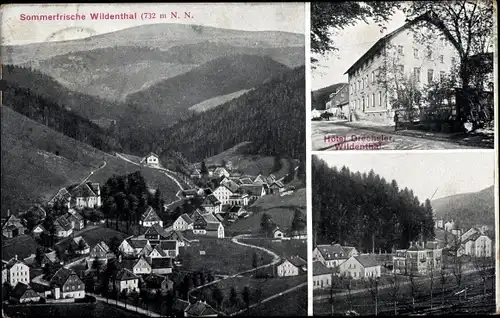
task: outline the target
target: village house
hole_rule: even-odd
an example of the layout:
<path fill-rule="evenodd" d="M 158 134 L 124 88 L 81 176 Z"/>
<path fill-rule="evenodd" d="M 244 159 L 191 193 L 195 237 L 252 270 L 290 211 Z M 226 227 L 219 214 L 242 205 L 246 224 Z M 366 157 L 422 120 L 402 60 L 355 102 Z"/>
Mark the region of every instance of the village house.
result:
<path fill-rule="evenodd" d="M 87 242 L 86 242 L 82 236 L 78 236 L 78 237 L 73 238 L 70 242 L 71 247 L 75 254 L 81 254 L 79 255 L 89 254 L 90 252 L 90 247 Z"/>
<path fill-rule="evenodd" d="M 217 167 L 212 174 L 218 178 L 225 177 L 229 177 L 230 175 L 230 173 L 223 167 Z"/>
<path fill-rule="evenodd" d="M 279 228 L 276 224 L 269 232 L 270 232 L 270 237 L 277 239 L 282 239 L 284 238 L 284 234 Z"/>
<path fill-rule="evenodd" d="M 228 204 L 231 206 L 237 205 L 242 206 L 247 206 L 249 205 L 250 197 L 248 194 L 244 193 L 243 194 L 237 193 L 239 194 L 236 194 L 229 196 Z"/>
<path fill-rule="evenodd" d="M 461 242 L 465 242 L 468 238 L 474 234 L 479 233 L 481 233 L 481 231 L 475 227 L 473 227 L 461 235 L 460 240 Z"/>
<path fill-rule="evenodd" d="M 467 237 L 461 244 L 464 250 L 464 255 L 469 255 L 475 257 L 492 257 L 492 240 L 487 236 L 478 232 Z"/>
<path fill-rule="evenodd" d="M 74 211 L 73 213 L 68 213 L 67 218 L 68 220 L 71 224 L 73 228 L 73 230 L 82 230 L 84 227 L 84 219 L 78 212 Z"/>
<path fill-rule="evenodd" d="M 442 260 L 442 253 L 443 249 L 439 242 L 435 241 L 430 241 L 425 243 L 427 265 L 428 269 L 439 269 L 441 268 Z"/>
<path fill-rule="evenodd" d="M 154 248 L 152 247 L 154 246 L 150 244 L 152 243 L 148 241 L 148 244 L 146 245 L 138 252 L 137 257 L 145 256 L 146 257 L 151 254 Z"/>
<path fill-rule="evenodd" d="M 200 169 L 195 168 L 195 170 L 194 168 L 190 175 L 190 178 L 195 179 L 200 179 L 202 177 Z"/>
<path fill-rule="evenodd" d="M 48 202 L 48 207 L 52 207 L 57 203 L 69 209 L 71 206 L 71 195 L 66 188 L 61 188 Z"/>
<path fill-rule="evenodd" d="M 144 235 L 145 239 L 152 240 L 159 240 L 164 239 L 167 235 L 167 233 L 164 228 L 157 224 L 153 224 L 152 226 L 147 229 Z"/>
<path fill-rule="evenodd" d="M 435 228 L 438 229 L 443 229 L 444 227 L 444 220 L 440 219 L 438 220 L 436 220 L 435 223 Z"/>
<path fill-rule="evenodd" d="M 427 273 L 428 268 L 427 261 L 427 252 L 423 243 L 424 242 L 414 242 L 410 242 L 410 247 L 406 251 L 406 264 L 408 273 L 416 274 L 423 274 Z"/>
<path fill-rule="evenodd" d="M 336 86 L 336 90 L 329 95 L 328 100 L 325 105 L 325 112 L 331 113 L 334 117 L 339 117 L 343 115 L 345 118 L 349 118 L 349 86 L 345 83 L 340 83 Z"/>
<path fill-rule="evenodd" d="M 151 266 L 144 256 L 139 257 L 141 258 L 135 259 L 125 259 L 121 260 L 120 265 L 121 263 L 122 267 L 132 271 L 133 274 L 138 275 L 146 275 L 151 274 L 152 270 Z"/>
<path fill-rule="evenodd" d="M 254 179 L 253 184 L 256 185 L 260 185 L 267 184 L 266 178 L 260 174 Z"/>
<path fill-rule="evenodd" d="M 317 260 L 324 264 L 327 268 L 333 268 L 339 265 L 344 262 L 351 257 L 358 255 L 357 250 L 353 247 L 343 247 L 339 244 L 335 244 L 331 245 L 317 245 L 313 252 L 313 260 Z"/>
<path fill-rule="evenodd" d="M 16 287 L 17 283 L 21 283 L 30 284 L 30 269 L 23 261 L 19 261 L 17 255 L 5 264 L 6 274 L 6 280 L 11 287 Z"/>
<path fill-rule="evenodd" d="M 406 250 L 404 249 L 398 249 L 400 250 L 396 250 L 393 256 L 393 272 L 399 274 L 406 274 L 407 272 L 406 259 Z"/>
<path fill-rule="evenodd" d="M 139 277 L 137 276 L 127 268 L 122 268 L 116 275 L 114 279 L 114 285 L 116 289 L 119 293 L 124 292 L 124 291 L 128 293 L 134 291 L 138 291 L 139 279 Z"/>
<path fill-rule="evenodd" d="M 260 197 L 264 196 L 267 194 L 264 185 L 248 185 L 244 184 L 240 187 L 242 191 L 242 192 L 248 194 L 250 198 L 250 201 L 256 200 Z"/>
<path fill-rule="evenodd" d="M 159 289 L 163 294 L 169 291 L 172 291 L 174 286 L 174 282 L 172 280 L 168 279 L 168 277 L 152 273 L 144 279 L 144 281 L 146 288 L 153 290 L 157 290 Z"/>
<path fill-rule="evenodd" d="M 49 280 L 52 291 L 52 295 L 54 299 L 64 299 L 69 298 L 80 299 L 85 297 L 85 285 L 79 277 L 73 270 L 61 267 Z"/>
<path fill-rule="evenodd" d="M 233 205 L 228 209 L 227 213 L 229 213 L 229 218 L 232 219 L 236 219 L 238 218 L 246 212 L 244 208 L 241 206 L 237 205 Z"/>
<path fill-rule="evenodd" d="M 187 239 L 185 237 L 181 232 L 174 230 L 167 232 L 166 240 L 172 241 L 176 241 L 178 247 L 183 247 L 188 246 L 190 245 L 190 241 Z"/>
<path fill-rule="evenodd" d="M 179 254 L 179 246 L 176 240 L 162 240 L 159 245 L 158 245 L 161 249 L 166 255 L 168 257 L 172 258 L 176 258 Z"/>
<path fill-rule="evenodd" d="M 340 264 L 340 274 L 349 277 L 356 279 L 367 278 L 375 278 L 381 276 L 381 268 L 376 259 L 371 255 L 363 255 L 353 256 L 344 262 Z"/>
<path fill-rule="evenodd" d="M 122 255 L 126 256 L 126 257 L 130 256 L 134 256 L 137 254 L 135 249 L 131 244 L 129 241 L 132 237 L 131 235 L 131 237 L 124 239 L 119 246 L 118 249 Z"/>
<path fill-rule="evenodd" d="M 10 213 L 10 210 L 8 210 L 8 217 L 7 219 L 2 226 L 2 235 L 7 238 L 12 238 L 20 235 L 24 235 L 26 230 L 25 226 L 22 223 L 20 219 Z"/>
<path fill-rule="evenodd" d="M 149 258 L 147 259 L 159 258 L 163 258 L 167 257 L 167 255 L 163 250 L 159 244 L 158 244 L 146 255 Z"/>
<path fill-rule="evenodd" d="M 130 245 L 134 250 L 134 254 L 136 255 L 140 255 L 145 253 L 149 253 L 148 251 L 152 250 L 152 248 L 148 240 L 142 239 L 135 239 L 134 238 L 127 240 Z"/>
<path fill-rule="evenodd" d="M 46 232 L 46 230 L 42 224 L 39 224 L 35 226 L 32 231 L 33 235 L 35 238 L 39 238 L 40 237 L 42 233 Z"/>
<path fill-rule="evenodd" d="M 150 227 L 154 225 L 152 224 L 157 224 L 161 227 L 163 227 L 163 222 L 156 212 L 155 211 L 151 206 L 148 206 L 146 210 L 141 216 L 140 222 L 138 223 L 144 227 Z"/>
<path fill-rule="evenodd" d="M 72 225 L 65 216 L 59 216 L 54 222 L 55 233 L 56 237 L 60 239 L 68 237 L 73 233 L 73 229 Z"/>
<path fill-rule="evenodd" d="M 221 203 L 213 194 L 207 196 L 201 205 L 202 208 L 207 211 L 207 212 L 216 214 L 221 212 Z"/>
<path fill-rule="evenodd" d="M 186 308 L 184 312 L 184 317 L 217 317 L 218 315 L 217 311 L 216 311 L 208 304 L 204 301 L 199 300 L 193 304 L 189 304 Z"/>
<path fill-rule="evenodd" d="M 3 260 L 2 261 L 2 285 L 7 282 L 8 278 L 8 273 L 7 264 L 9 263 Z"/>
<path fill-rule="evenodd" d="M 230 182 L 227 182 L 223 184 L 221 183 L 213 192 L 213 196 L 218 200 L 220 201 L 222 205 L 228 205 L 229 203 L 229 198 L 233 195 L 237 194 L 238 192 L 238 188 L 235 184 Z"/>
<path fill-rule="evenodd" d="M 202 214 L 198 212 L 195 212 L 192 217 L 194 221 L 193 226 L 193 234 L 204 235 L 211 236 L 219 238 L 224 238 L 224 228 L 222 224 L 212 213 L 208 213 Z"/>
<path fill-rule="evenodd" d="M 189 215 L 185 213 L 181 215 L 175 220 L 175 221 L 172 226 L 173 230 L 177 231 L 181 231 L 192 230 L 193 228 L 193 221 L 189 216 Z"/>
<path fill-rule="evenodd" d="M 101 199 L 100 188 L 99 183 L 88 182 L 82 184 L 70 186 L 68 189 L 68 191 L 71 196 L 71 204 L 76 207 L 80 209 L 85 208 L 97 208 L 101 207 Z"/>
<path fill-rule="evenodd" d="M 455 229 L 457 228 L 457 227 L 454 221 L 453 220 L 446 222 L 444 225 L 444 230 L 450 232 Z"/>
<path fill-rule="evenodd" d="M 314 261 L 313 264 L 313 289 L 329 288 L 331 286 L 332 282 L 332 277 L 334 273 L 333 269 L 327 267 L 322 263 L 319 261 Z"/>
<path fill-rule="evenodd" d="M 399 28 L 381 38 L 375 43 L 347 70 L 349 90 L 349 107 L 355 118 L 359 118 L 363 120 L 375 121 L 389 124 L 394 122 L 394 113 L 395 105 L 391 105 L 395 95 L 397 82 L 399 78 L 411 76 L 415 81 L 415 85 L 420 88 L 439 81 L 452 70 L 457 56 L 453 51 L 449 43 L 442 37 L 434 39 L 427 38 L 425 43 L 420 43 L 415 37 L 415 32 L 423 32 L 420 25 L 418 31 L 413 29 L 415 22 L 410 21 Z"/>
<path fill-rule="evenodd" d="M 172 266 L 173 268 L 172 262 L 172 258 L 153 258 L 152 260 L 151 258 L 151 263 L 152 273 L 161 275 L 168 274 L 172 273 Z"/>
<path fill-rule="evenodd" d="M 152 152 L 149 153 L 149 154 L 141 159 L 140 163 L 146 165 L 155 167 L 159 167 L 160 165 L 159 156 L 156 154 Z"/>
<path fill-rule="evenodd" d="M 279 193 L 284 191 L 285 189 L 284 184 L 279 180 L 277 180 L 275 181 L 269 185 L 270 189 L 271 189 L 272 193 Z"/>
<path fill-rule="evenodd" d="M 177 197 L 182 197 L 187 199 L 191 199 L 194 198 L 199 195 L 199 191 L 196 189 L 188 189 L 184 190 L 180 190 L 177 194 L 176 193 Z"/>
<path fill-rule="evenodd" d="M 10 298 L 12 302 L 21 304 L 22 303 L 33 303 L 38 302 L 41 298 L 39 294 L 30 287 L 29 284 L 19 283 L 18 283 L 11 293 Z"/>
<path fill-rule="evenodd" d="M 252 180 L 248 177 L 243 177 L 239 179 L 241 187 L 242 186 L 253 186 L 254 184 Z"/>
<path fill-rule="evenodd" d="M 104 242 L 102 241 L 97 244 L 91 249 L 88 257 L 87 258 L 87 264 L 88 268 L 92 268 L 94 264 L 94 262 L 98 262 L 99 265 L 105 264 L 109 261 L 108 260 L 114 257 L 114 255 L 110 250 L 109 246 Z"/>

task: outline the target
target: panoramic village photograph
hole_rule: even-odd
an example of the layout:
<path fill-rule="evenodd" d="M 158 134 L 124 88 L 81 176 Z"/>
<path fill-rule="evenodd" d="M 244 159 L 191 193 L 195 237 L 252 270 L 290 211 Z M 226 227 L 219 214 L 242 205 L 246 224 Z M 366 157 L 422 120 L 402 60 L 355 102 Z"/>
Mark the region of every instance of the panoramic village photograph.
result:
<path fill-rule="evenodd" d="M 23 32 L 6 32 L 2 36 L 3 83 L 1 119 L 2 313 L 2 317 L 104 317 L 113 318 L 307 315 L 307 251 L 305 169 L 305 59 L 304 4 L 237 4 L 176 5 L 180 18 L 168 21 L 72 21 L 71 27 L 48 21 L 33 21 L 23 24 Z M 17 27 L 20 13 L 35 17 L 57 13 L 78 14 L 174 10 L 172 5 L 79 5 L 59 7 L 15 4 L 2 9 L 2 31 Z"/>
<path fill-rule="evenodd" d="M 495 43 L 493 13 L 493 1 L 459 1 L 364 2 L 311 2 L 311 61 L 312 65 L 311 120 L 312 151 L 362 150 L 463 149 L 494 149 L 494 47 Z"/>
<path fill-rule="evenodd" d="M 314 315 L 424 315 L 491 314 L 495 313 L 495 204 L 494 185 L 495 154 L 487 150 L 476 152 L 451 152 L 447 151 L 419 153 L 411 152 L 363 152 L 364 156 L 357 152 L 329 153 L 312 156 L 312 179 L 313 263 L 313 303 Z"/>

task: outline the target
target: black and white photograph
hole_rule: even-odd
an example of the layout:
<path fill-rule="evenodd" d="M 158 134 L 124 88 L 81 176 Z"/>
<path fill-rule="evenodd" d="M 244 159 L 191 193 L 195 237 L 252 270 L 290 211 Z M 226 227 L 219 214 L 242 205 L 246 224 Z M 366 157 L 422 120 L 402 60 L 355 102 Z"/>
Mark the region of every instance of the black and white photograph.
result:
<path fill-rule="evenodd" d="M 473 1 L 462 0 L 458 1 L 388 1 L 366 2 L 360 1 L 332 2 L 311 2 L 311 135 L 312 151 L 361 150 L 422 150 L 494 148 L 494 69 L 498 68 L 494 56 L 497 30 L 494 26 L 493 1 L 487 0 Z"/>
<path fill-rule="evenodd" d="M 164 3 L 160 4 L 10 4 L 1 7 L 2 61 L 1 150 L 2 286 L 2 317 L 14 318 L 57 317 L 101 317 L 114 318 L 250 316 L 306 316 L 308 311 L 306 185 L 306 3 Z"/>
<path fill-rule="evenodd" d="M 495 313 L 495 256 L 497 252 L 495 233 L 495 154 L 489 150 L 474 151 L 392 152 L 330 152 L 312 155 L 311 179 L 313 236 L 313 305 L 314 315 L 324 316 L 339 315 L 424 315 L 491 314 Z"/>

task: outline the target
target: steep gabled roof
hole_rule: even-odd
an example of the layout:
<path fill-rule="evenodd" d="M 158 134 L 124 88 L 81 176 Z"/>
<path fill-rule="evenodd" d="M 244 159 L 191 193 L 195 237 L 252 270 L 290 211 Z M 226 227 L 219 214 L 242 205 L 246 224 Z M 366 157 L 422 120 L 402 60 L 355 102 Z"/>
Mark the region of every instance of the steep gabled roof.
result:
<path fill-rule="evenodd" d="M 307 261 L 298 256 L 296 256 L 294 257 L 287 258 L 289 262 L 293 264 L 294 266 L 299 267 L 299 268 L 307 265 Z"/>
<path fill-rule="evenodd" d="M 246 185 L 246 184 L 241 186 L 241 190 L 245 193 L 246 193 L 250 195 L 259 196 L 262 194 L 263 186 L 264 185 Z"/>
<path fill-rule="evenodd" d="M 21 282 L 19 282 L 16 286 L 12 292 L 11 296 L 17 299 L 26 298 L 32 298 L 39 297 L 39 294 L 34 291 L 30 286 Z"/>
<path fill-rule="evenodd" d="M 148 206 L 148 207 L 145 212 L 141 215 L 141 220 L 144 222 L 155 222 L 162 221 L 161 219 L 151 206 Z"/>
<path fill-rule="evenodd" d="M 128 242 L 132 248 L 137 249 L 141 249 L 145 247 L 148 244 L 148 240 L 140 239 L 129 239 Z"/>
<path fill-rule="evenodd" d="M 209 231 L 218 231 L 219 228 L 221 223 L 219 222 L 215 223 L 207 223 L 206 230 Z"/>
<path fill-rule="evenodd" d="M 170 258 L 155 258 L 151 259 L 151 267 L 154 269 L 159 269 L 172 268 L 172 259 Z"/>
<path fill-rule="evenodd" d="M 201 206 L 203 207 L 206 206 L 216 206 L 221 204 L 221 202 L 212 194 L 211 194 L 206 197 Z"/>
<path fill-rule="evenodd" d="M 73 275 L 79 278 L 78 276 L 73 270 L 65 268 L 66 267 L 61 267 L 54 275 L 50 280 L 50 284 L 56 286 L 61 287 L 65 284 L 69 277 L 73 276 Z"/>
<path fill-rule="evenodd" d="M 252 185 L 254 184 L 252 180 L 250 178 L 246 177 L 245 178 L 241 178 L 240 181 L 241 184 L 244 185 Z"/>
<path fill-rule="evenodd" d="M 74 197 L 81 197 L 85 198 L 92 197 L 96 197 L 97 195 L 91 188 L 88 183 L 84 183 L 70 190 L 70 194 Z"/>
<path fill-rule="evenodd" d="M 376 259 L 376 258 L 371 255 L 360 255 L 356 256 L 353 256 L 364 268 L 373 267 L 380 265 Z"/>
<path fill-rule="evenodd" d="M 330 274 L 330 275 L 334 273 L 334 271 L 330 268 L 327 267 L 319 261 L 314 261 L 313 264 L 313 276 L 317 276 L 321 275 Z"/>
<path fill-rule="evenodd" d="M 155 251 L 162 257 L 166 257 L 167 255 L 164 251 L 160 245 L 156 245 L 150 253 L 150 256 L 152 252 Z"/>
<path fill-rule="evenodd" d="M 115 279 L 116 280 L 123 281 L 127 280 L 131 280 L 138 279 L 138 277 L 134 274 L 130 270 L 126 268 L 123 268 L 116 274 Z"/>
<path fill-rule="evenodd" d="M 347 254 L 344 250 L 340 244 L 335 244 L 331 245 L 317 245 L 317 247 L 324 259 L 327 260 L 347 259 L 348 258 Z"/>
<path fill-rule="evenodd" d="M 63 230 L 68 231 L 72 229 L 72 225 L 71 224 L 65 216 L 60 216 L 54 221 L 54 225 L 57 229 L 57 227 L 61 227 Z"/>
<path fill-rule="evenodd" d="M 177 245 L 177 241 L 173 240 L 163 240 L 165 241 L 161 241 L 159 245 L 157 245 L 162 251 L 165 250 L 176 250 Z"/>
<path fill-rule="evenodd" d="M 185 213 L 181 215 L 180 218 L 181 218 L 188 224 L 194 223 L 192 222 L 194 221 L 190 218 L 188 214 Z"/>

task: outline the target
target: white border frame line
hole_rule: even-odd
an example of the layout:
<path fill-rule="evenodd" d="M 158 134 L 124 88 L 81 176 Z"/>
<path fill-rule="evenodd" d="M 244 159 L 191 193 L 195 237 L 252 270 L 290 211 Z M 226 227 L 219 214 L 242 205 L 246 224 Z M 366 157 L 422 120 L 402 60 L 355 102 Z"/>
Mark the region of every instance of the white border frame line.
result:
<path fill-rule="evenodd" d="M 497 21 L 498 7 L 494 2 L 493 9 L 493 18 L 494 22 L 493 29 L 494 50 L 493 55 L 494 87 L 494 119 L 495 133 L 494 138 L 495 160 L 495 214 L 495 236 L 496 238 L 495 243 L 496 265 L 495 269 L 496 309 L 496 313 L 500 315 L 500 236 L 500 224 L 499 179 L 499 173 L 498 169 L 499 159 L 499 151 L 498 147 L 499 139 L 498 135 L 499 131 L 498 128 L 499 126 L 498 121 L 499 117 L 498 112 L 499 107 L 498 98 L 498 30 L 498 19 Z"/>
<path fill-rule="evenodd" d="M 311 146 L 312 142 L 310 137 L 311 133 L 311 122 L 310 118 L 311 114 L 310 107 L 311 109 L 311 61 L 310 57 L 311 53 L 310 28 L 310 2 L 305 2 L 305 66 L 305 101 L 306 121 L 305 125 L 306 131 L 306 204 L 307 226 L 307 261 L 308 265 L 307 278 L 308 283 L 307 288 L 308 292 L 308 316 L 313 316 L 313 276 L 312 267 L 313 263 L 312 258 L 313 233 L 312 218 L 312 199 L 311 176 Z"/>

